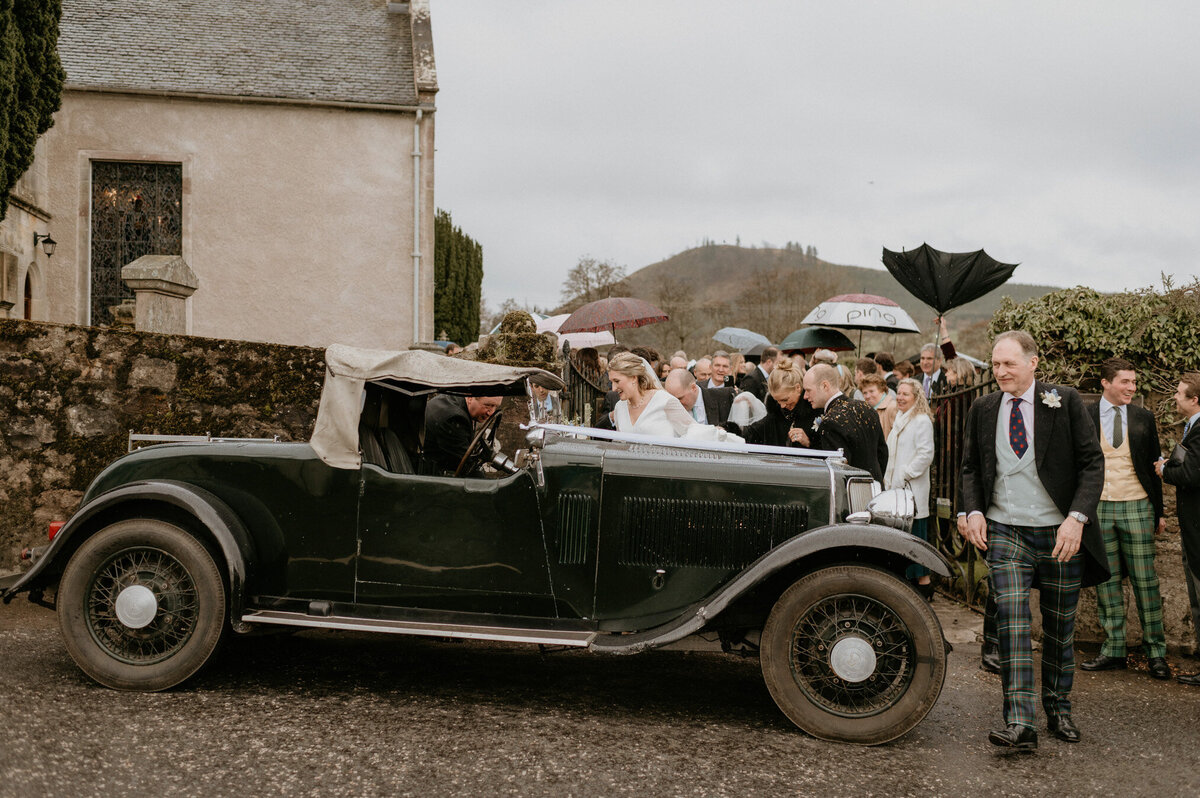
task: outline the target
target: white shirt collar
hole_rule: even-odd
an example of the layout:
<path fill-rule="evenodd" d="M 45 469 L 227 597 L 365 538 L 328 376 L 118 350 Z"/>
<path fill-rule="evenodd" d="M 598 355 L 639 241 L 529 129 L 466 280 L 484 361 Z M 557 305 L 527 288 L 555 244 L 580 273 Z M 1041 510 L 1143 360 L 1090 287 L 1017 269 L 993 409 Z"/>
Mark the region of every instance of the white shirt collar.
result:
<path fill-rule="evenodd" d="M 1033 402 L 1036 386 L 1036 380 L 1031 383 L 1029 387 L 1020 397 L 1016 397 L 1026 402 L 1028 407 L 1033 408 Z M 1007 393 L 1005 395 L 1005 401 L 1010 407 L 1014 398 L 1011 394 Z"/>
<path fill-rule="evenodd" d="M 826 403 L 823 410 L 827 410 L 830 404 L 838 397 L 845 395 L 840 391 L 836 392 Z"/>
<path fill-rule="evenodd" d="M 1124 408 L 1128 405 L 1121 405 L 1119 406 L 1112 403 L 1106 398 L 1102 396 L 1099 402 L 1099 406 L 1101 415 L 1107 414 L 1114 409 L 1120 409 L 1123 418 L 1127 418 L 1127 412 Z"/>
<path fill-rule="evenodd" d="M 769 373 L 763 368 L 761 364 L 758 364 L 757 367 L 758 369 L 762 374 L 765 378 L 769 378 Z"/>
<path fill-rule="evenodd" d="M 1195 424 L 1200 417 L 1200 411 L 1189 418 L 1186 424 L 1190 426 Z"/>

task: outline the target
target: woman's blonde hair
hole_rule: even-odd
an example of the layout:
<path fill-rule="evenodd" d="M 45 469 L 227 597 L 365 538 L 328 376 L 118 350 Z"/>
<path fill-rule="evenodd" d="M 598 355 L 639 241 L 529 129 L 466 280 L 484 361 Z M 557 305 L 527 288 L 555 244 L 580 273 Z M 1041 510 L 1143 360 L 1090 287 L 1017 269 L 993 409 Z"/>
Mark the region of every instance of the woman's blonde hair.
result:
<path fill-rule="evenodd" d="M 897 385 L 897 392 L 901 385 L 907 385 L 911 388 L 914 396 L 914 400 L 913 407 L 909 409 L 919 414 L 924 414 L 933 419 L 933 413 L 925 396 L 922 384 L 915 379 L 911 378 L 903 378 Z"/>
<path fill-rule="evenodd" d="M 853 372 L 845 366 L 837 363 L 835 367 L 838 373 L 840 382 L 839 389 L 848 396 L 852 396 L 857 387 L 854 379 Z"/>
<path fill-rule="evenodd" d="M 955 388 L 961 388 L 970 387 L 974 385 L 976 381 L 976 371 L 974 365 L 969 361 L 961 357 L 956 357 L 945 362 L 944 367 L 948 372 L 954 372 L 957 382 Z"/>
<path fill-rule="evenodd" d="M 801 387 L 805 370 L 802 360 L 789 357 L 780 357 L 775 363 L 768 380 L 768 388 L 771 395 Z"/>
<path fill-rule="evenodd" d="M 643 358 L 630 352 L 622 352 L 611 359 L 608 366 L 608 370 L 636 380 L 639 390 L 643 392 L 653 389 L 654 385 L 647 370 L 647 363 Z"/>

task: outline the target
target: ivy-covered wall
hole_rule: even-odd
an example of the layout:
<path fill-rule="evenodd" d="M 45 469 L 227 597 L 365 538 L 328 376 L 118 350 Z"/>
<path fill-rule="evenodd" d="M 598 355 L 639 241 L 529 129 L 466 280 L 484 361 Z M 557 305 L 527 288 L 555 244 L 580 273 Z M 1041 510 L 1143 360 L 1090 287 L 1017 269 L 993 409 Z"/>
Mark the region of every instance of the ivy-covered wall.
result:
<path fill-rule="evenodd" d="M 185 336 L 172 336 L 0 319 L 0 571 L 13 569 L 24 546 L 45 544 L 48 522 L 69 518 L 89 482 L 105 465 L 128 450 L 128 433 L 211 435 L 215 437 L 279 437 L 283 440 L 308 440 L 315 420 L 324 373 L 323 350 Z"/>

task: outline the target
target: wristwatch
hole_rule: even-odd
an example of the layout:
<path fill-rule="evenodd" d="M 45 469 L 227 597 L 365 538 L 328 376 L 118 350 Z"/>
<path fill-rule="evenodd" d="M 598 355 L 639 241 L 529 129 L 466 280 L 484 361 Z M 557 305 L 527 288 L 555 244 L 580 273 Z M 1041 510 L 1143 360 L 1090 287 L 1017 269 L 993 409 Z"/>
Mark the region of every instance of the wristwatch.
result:
<path fill-rule="evenodd" d="M 1076 511 L 1070 511 L 1069 516 L 1080 522 L 1082 524 L 1087 525 L 1089 521 L 1088 517 L 1084 514 L 1080 512 Z"/>

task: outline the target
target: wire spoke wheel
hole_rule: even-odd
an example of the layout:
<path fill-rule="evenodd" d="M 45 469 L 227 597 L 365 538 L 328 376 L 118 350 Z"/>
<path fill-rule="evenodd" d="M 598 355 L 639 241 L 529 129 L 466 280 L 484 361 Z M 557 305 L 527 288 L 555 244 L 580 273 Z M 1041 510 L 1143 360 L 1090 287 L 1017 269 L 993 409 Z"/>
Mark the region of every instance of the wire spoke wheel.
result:
<path fill-rule="evenodd" d="M 105 686 L 134 690 L 163 690 L 184 681 L 202 667 L 218 645 L 225 629 L 226 598 L 223 577 L 208 549 L 198 539 L 179 527 L 153 519 L 128 519 L 103 528 L 82 542 L 62 574 L 57 602 L 60 626 L 69 653 L 84 672 Z"/>
<path fill-rule="evenodd" d="M 161 661 L 180 650 L 195 630 L 198 606 L 197 589 L 190 575 L 176 558 L 159 549 L 139 548 L 119 552 L 104 565 L 96 575 L 88 592 L 87 617 L 89 630 L 98 644 L 116 659 L 133 664 L 150 664 Z M 130 595 L 129 587 L 144 586 L 153 596 L 157 610 L 150 624 L 138 627 L 131 626 L 118 614 L 118 602 L 121 597 Z"/>
<path fill-rule="evenodd" d="M 849 717 L 863 717 L 885 710 L 903 695 L 912 680 L 915 663 L 912 635 L 899 616 L 882 603 L 862 595 L 842 595 L 828 598 L 813 606 L 795 625 L 791 649 L 791 669 L 797 684 L 811 700 L 834 713 Z"/>
<path fill-rule="evenodd" d="M 777 705 L 799 728 L 821 739 L 872 745 L 894 740 L 916 726 L 937 701 L 946 675 L 946 648 L 939 621 L 925 600 L 898 576 L 873 566 L 836 565 L 808 574 L 786 589 L 774 606 L 762 630 L 761 665 L 766 684 Z"/>

